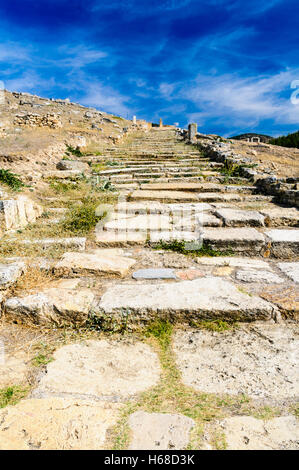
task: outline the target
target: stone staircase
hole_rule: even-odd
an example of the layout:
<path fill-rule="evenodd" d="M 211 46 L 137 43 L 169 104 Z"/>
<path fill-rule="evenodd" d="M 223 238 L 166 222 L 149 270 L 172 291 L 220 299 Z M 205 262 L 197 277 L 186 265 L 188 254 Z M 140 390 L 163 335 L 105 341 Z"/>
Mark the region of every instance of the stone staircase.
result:
<path fill-rule="evenodd" d="M 44 324 L 53 323 L 60 325 L 86 325 L 92 316 L 106 328 L 123 328 L 123 324 L 132 329 L 145 324 L 157 318 L 183 322 L 204 318 L 248 321 L 278 319 L 283 315 L 294 320 L 298 313 L 298 296 L 299 218 L 297 208 L 279 206 L 272 202 L 272 196 L 257 193 L 256 188 L 248 179 L 225 174 L 222 163 L 210 161 L 197 148 L 186 143 L 175 129 L 163 128 L 130 136 L 130 141 L 117 147 L 105 149 L 105 155 L 82 157 L 91 166 L 93 185 L 110 182 L 119 196 L 116 204 L 99 206 L 97 215 L 105 215 L 96 228 L 93 239 L 69 238 L 24 241 L 24 243 L 39 244 L 45 248 L 55 244 L 66 251 L 59 261 L 51 264 L 49 268 L 61 282 L 50 288 L 34 294 L 5 300 L 3 310 L 8 318 Z M 57 216 L 63 217 L 64 208 L 54 208 L 49 224 L 54 223 Z M 95 287 L 86 289 L 91 283 Z"/>
<path fill-rule="evenodd" d="M 25 383 L 26 389 L 18 403 L 0 410 L 0 449 L 129 449 L 133 450 L 234 449 L 298 449 L 299 437 L 295 413 L 298 390 L 298 329 L 296 325 L 299 310 L 298 209 L 275 204 L 270 196 L 259 194 L 249 180 L 224 174 L 222 163 L 209 161 L 197 150 L 183 142 L 174 129 L 153 129 L 147 133 L 131 136 L 127 146 L 106 150 L 106 155 L 81 158 L 105 168 L 93 173 L 93 185 L 111 182 L 120 196 L 115 204 L 98 206 L 98 215 L 104 214 L 94 233 L 85 237 L 57 238 L 54 227 L 65 216 L 67 195 L 54 199 L 55 207 L 47 209 L 48 218 L 35 222 L 53 228 L 53 237 L 22 240 L 23 245 L 41 245 L 45 255 L 33 259 L 11 253 L 0 265 L 0 339 L 5 345 L 5 361 L 0 362 L 0 404 L 6 390 L 11 393 Z M 24 220 L 13 216 L 12 208 L 22 214 L 23 205 L 18 201 L 2 206 L 2 229 L 14 228 L 11 241 L 28 222 L 33 225 L 43 209 L 30 202 Z M 31 268 L 49 276 L 42 285 L 25 286 L 22 292 L 13 290 L 19 279 L 32 284 L 32 277 L 26 278 Z M 60 248 L 58 257 L 47 258 L 49 247 Z M 18 221 L 12 227 L 7 223 L 10 219 Z M 10 335 L 14 346 L 8 349 Z M 172 324 L 179 325 L 172 332 Z"/>

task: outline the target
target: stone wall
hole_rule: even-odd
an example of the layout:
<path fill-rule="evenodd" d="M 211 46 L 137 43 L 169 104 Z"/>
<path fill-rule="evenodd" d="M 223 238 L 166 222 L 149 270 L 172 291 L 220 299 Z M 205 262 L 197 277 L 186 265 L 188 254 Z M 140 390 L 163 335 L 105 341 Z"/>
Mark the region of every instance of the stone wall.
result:
<path fill-rule="evenodd" d="M 203 151 L 206 156 L 212 160 L 223 163 L 229 166 L 236 165 L 240 165 L 241 166 L 240 170 L 243 177 L 247 178 L 256 185 L 257 190 L 265 194 L 274 196 L 276 202 L 296 207 L 299 207 L 299 178 L 277 178 L 274 174 L 270 176 L 260 171 L 258 165 L 251 158 L 240 155 L 233 151 L 230 144 L 225 142 L 203 138 L 201 134 L 197 135 L 198 140 L 195 145 Z M 187 140 L 189 140 L 189 135 L 188 131 L 181 131 L 181 135 Z"/>
<path fill-rule="evenodd" d="M 62 123 L 57 114 L 53 113 L 49 113 L 42 115 L 35 113 L 30 113 L 22 115 L 16 115 L 14 121 L 14 125 L 22 127 L 22 126 L 37 127 L 48 127 L 53 129 L 62 127 Z"/>

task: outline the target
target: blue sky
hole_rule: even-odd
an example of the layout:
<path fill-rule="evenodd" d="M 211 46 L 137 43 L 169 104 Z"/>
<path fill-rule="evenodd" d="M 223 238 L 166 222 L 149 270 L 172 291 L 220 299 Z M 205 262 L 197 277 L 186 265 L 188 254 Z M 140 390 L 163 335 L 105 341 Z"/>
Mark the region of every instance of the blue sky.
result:
<path fill-rule="evenodd" d="M 290 99 L 296 89 L 290 89 L 293 81 L 299 89 L 299 0 L 250 0 L 246 1 L 228 0 L 30 0 L 0 0 L 0 77 L 6 89 L 13 91 L 26 91 L 47 97 L 66 98 L 126 117 L 136 116 L 157 122 L 160 116 L 169 125 L 177 122 L 183 127 L 189 122 L 197 122 L 202 132 L 226 135 L 250 131 L 276 135 L 299 130 L 299 99 Z"/>

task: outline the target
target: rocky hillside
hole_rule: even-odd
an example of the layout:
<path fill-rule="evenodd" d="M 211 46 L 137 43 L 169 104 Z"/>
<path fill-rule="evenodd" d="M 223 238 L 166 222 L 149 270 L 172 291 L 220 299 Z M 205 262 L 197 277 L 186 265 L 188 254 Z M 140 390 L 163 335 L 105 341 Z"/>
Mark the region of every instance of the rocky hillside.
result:
<path fill-rule="evenodd" d="M 128 130 L 132 129 L 133 123 L 120 117 L 111 115 L 93 108 L 88 108 L 79 104 L 73 103 L 68 100 L 48 99 L 26 93 L 9 92 L 5 91 L 5 98 L 0 106 L 0 167 L 22 173 L 22 176 L 38 177 L 45 169 L 54 169 L 57 163 L 64 155 L 66 148 L 66 143 L 74 147 L 78 146 L 84 151 L 93 153 L 96 148 L 98 154 L 101 149 L 112 147 L 121 140 Z"/>

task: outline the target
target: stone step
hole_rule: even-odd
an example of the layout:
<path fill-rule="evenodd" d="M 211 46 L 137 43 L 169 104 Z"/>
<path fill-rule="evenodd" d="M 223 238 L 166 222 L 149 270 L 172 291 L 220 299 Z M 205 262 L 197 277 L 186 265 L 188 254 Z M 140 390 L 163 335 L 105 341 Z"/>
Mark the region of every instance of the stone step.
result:
<path fill-rule="evenodd" d="M 204 228 L 202 231 L 202 241 L 215 251 L 225 252 L 240 253 L 248 255 L 261 255 L 266 246 L 265 237 L 262 233 L 253 228 L 249 228 Z"/>
<path fill-rule="evenodd" d="M 194 193 L 189 192 L 177 191 L 153 191 L 137 190 L 132 192 L 129 197 L 131 201 L 146 200 L 155 200 L 168 202 L 175 201 L 195 202 L 198 201 L 198 195 Z"/>
<path fill-rule="evenodd" d="M 97 249 L 87 253 L 69 252 L 64 254 L 61 260 L 55 265 L 54 270 L 55 274 L 64 277 L 77 277 L 89 275 L 104 276 L 111 275 L 121 277 L 125 276 L 136 261 L 131 258 L 123 256 L 123 251 L 120 249 L 109 250 L 109 249 L 103 250 Z"/>
<path fill-rule="evenodd" d="M 174 175 L 178 174 L 178 175 L 186 173 L 191 174 L 201 174 L 207 176 L 218 174 L 216 170 L 207 170 L 203 167 L 199 166 L 199 167 L 161 167 L 157 166 L 148 168 L 150 167 L 145 166 L 141 167 L 135 167 L 123 167 L 100 171 L 96 173 L 102 176 L 106 176 L 120 174 L 133 174 L 133 175 L 141 173 L 144 174 L 169 174 Z"/>
<path fill-rule="evenodd" d="M 106 324 L 116 324 L 122 321 L 124 312 L 128 312 L 127 324 L 130 329 L 158 319 L 176 322 L 181 322 L 201 319 L 220 319 L 244 321 L 263 320 L 269 320 L 278 316 L 278 311 L 274 305 L 256 296 L 241 292 L 232 282 L 223 280 L 218 277 L 207 277 L 191 281 L 187 281 L 149 284 L 121 284 L 108 288 L 94 310 L 94 315 Z"/>
<path fill-rule="evenodd" d="M 239 192 L 244 194 L 255 191 L 255 187 L 247 186 L 237 186 L 235 187 L 218 184 L 208 183 L 204 182 L 204 183 L 181 182 L 177 181 L 172 183 L 163 183 L 141 184 L 141 190 L 158 191 L 184 191 L 201 193 L 206 192 Z"/>
<path fill-rule="evenodd" d="M 269 247 L 272 256 L 276 258 L 298 259 L 299 255 L 299 229 L 271 229 L 273 230 L 266 231 L 265 234 L 270 242 Z"/>

